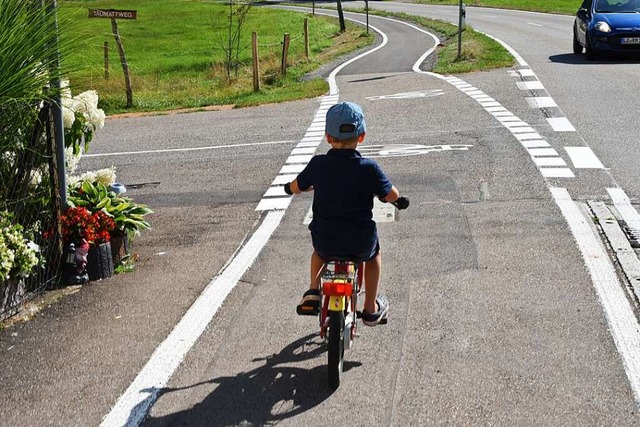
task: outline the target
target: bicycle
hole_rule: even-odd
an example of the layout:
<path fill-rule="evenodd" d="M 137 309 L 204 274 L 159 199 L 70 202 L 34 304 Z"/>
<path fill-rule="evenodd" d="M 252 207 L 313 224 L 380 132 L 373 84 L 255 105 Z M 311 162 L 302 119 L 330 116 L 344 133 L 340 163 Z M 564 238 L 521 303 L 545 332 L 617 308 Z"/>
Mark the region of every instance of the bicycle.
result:
<path fill-rule="evenodd" d="M 352 343 L 357 336 L 358 319 L 362 314 L 357 309 L 358 296 L 362 291 L 364 267 L 364 262 L 358 258 L 350 257 L 328 257 L 321 280 L 321 299 L 319 315 L 320 331 L 320 337 L 326 341 L 328 356 L 328 380 L 331 387 L 336 389 L 340 386 L 344 363 L 344 352 L 352 347 Z M 403 197 L 391 203 L 399 209 L 406 209 L 409 205 L 409 200 Z M 380 324 L 387 324 L 386 316 L 380 322 Z"/>

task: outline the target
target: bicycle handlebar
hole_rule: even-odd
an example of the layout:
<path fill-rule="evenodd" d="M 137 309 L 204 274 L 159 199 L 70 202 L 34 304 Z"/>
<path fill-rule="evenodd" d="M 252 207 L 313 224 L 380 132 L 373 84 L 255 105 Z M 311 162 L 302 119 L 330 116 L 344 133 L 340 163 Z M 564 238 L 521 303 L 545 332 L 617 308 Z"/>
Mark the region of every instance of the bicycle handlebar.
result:
<path fill-rule="evenodd" d="M 391 202 L 397 209 L 401 210 L 405 209 L 409 206 L 410 202 L 408 198 L 406 197 L 399 197 L 396 201 L 392 202 Z M 293 195 L 293 191 L 291 190 L 290 185 L 292 183 L 286 183 L 284 186 L 284 190 L 286 194 L 291 195 Z"/>

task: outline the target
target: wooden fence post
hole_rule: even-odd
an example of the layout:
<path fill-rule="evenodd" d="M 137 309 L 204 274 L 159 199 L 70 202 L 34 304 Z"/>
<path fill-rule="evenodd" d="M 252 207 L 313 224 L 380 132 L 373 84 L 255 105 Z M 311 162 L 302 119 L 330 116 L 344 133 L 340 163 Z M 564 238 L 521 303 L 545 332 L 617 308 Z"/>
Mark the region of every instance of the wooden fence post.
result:
<path fill-rule="evenodd" d="M 258 45 L 257 41 L 258 37 L 256 31 L 252 31 L 252 46 L 253 68 L 253 86 L 254 92 L 260 91 L 259 67 Z"/>
<path fill-rule="evenodd" d="M 126 59 L 125 53 L 121 38 L 119 34 L 116 19 L 112 17 L 111 21 L 113 33 L 117 44 L 122 65 L 125 77 L 126 90 L 127 102 L 127 108 L 131 108 L 133 105 L 133 100 L 131 82 L 128 65 Z"/>
<path fill-rule="evenodd" d="M 304 41 L 305 55 L 307 60 L 309 60 L 309 35 L 308 22 L 308 18 L 305 18 L 304 23 Z"/>
<path fill-rule="evenodd" d="M 283 76 L 287 75 L 286 74 L 287 64 L 288 48 L 289 50 L 290 34 L 285 32 L 284 36 L 283 47 L 282 58 L 281 71 Z"/>
<path fill-rule="evenodd" d="M 109 48 L 108 41 L 104 41 L 104 76 L 105 80 L 109 80 Z"/>

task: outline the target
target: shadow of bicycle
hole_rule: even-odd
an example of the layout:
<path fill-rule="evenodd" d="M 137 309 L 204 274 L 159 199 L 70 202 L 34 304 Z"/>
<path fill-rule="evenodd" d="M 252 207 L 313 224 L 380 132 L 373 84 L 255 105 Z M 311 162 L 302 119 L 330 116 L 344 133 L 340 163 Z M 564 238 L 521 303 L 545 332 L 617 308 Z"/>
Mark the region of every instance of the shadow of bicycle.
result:
<path fill-rule="evenodd" d="M 206 398 L 189 409 L 159 417 L 148 416 L 141 425 L 149 427 L 168 426 L 197 426 L 201 425 L 212 426 L 263 425 L 273 424 L 304 412 L 316 406 L 325 400 L 334 392 L 328 384 L 325 359 L 320 366 L 309 369 L 295 367 L 291 364 L 327 355 L 326 351 L 317 334 L 313 334 L 295 341 L 278 353 L 262 358 L 253 359 L 253 361 L 264 361 L 265 364 L 248 372 L 243 372 L 231 377 L 220 377 L 189 386 L 177 388 L 164 388 L 159 391 L 159 400 L 165 394 L 213 383 L 218 385 Z M 345 361 L 344 371 L 360 366 L 360 362 Z"/>

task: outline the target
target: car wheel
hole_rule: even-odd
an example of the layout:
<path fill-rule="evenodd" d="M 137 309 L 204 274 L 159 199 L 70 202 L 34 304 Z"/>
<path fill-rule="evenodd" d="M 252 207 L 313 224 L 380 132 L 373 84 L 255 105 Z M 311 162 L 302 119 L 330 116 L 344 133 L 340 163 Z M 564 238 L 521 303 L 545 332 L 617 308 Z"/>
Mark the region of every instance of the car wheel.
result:
<path fill-rule="evenodd" d="M 573 53 L 576 54 L 581 54 L 583 50 L 583 48 L 577 38 L 574 30 L 573 37 Z"/>
<path fill-rule="evenodd" d="M 585 51 L 586 59 L 589 60 L 595 60 L 597 55 L 591 45 L 590 38 L 589 34 L 587 32 L 585 39 L 586 40 Z"/>

